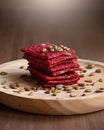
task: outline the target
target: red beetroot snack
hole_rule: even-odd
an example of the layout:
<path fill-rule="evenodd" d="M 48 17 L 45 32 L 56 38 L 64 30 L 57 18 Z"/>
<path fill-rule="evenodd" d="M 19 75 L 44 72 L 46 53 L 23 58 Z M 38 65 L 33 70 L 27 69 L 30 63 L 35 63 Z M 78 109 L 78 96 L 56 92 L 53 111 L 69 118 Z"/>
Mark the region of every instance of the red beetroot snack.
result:
<path fill-rule="evenodd" d="M 74 84 L 79 80 L 79 76 L 75 71 L 79 70 L 80 71 L 82 70 L 77 62 L 78 57 L 74 54 L 75 52 L 75 51 L 69 48 L 62 45 L 57 45 L 49 43 L 43 43 L 41 44 L 35 44 L 31 46 L 27 47 L 21 49 L 22 52 L 24 52 L 24 58 L 28 60 L 29 61 L 29 65 L 28 69 L 33 77 L 39 81 L 42 85 L 44 87 L 52 87 L 58 85 L 56 84 L 61 84 L 65 85 Z"/>
<path fill-rule="evenodd" d="M 44 59 L 49 59 L 54 58 L 58 56 L 65 55 L 67 55 L 68 52 L 70 55 L 74 53 L 74 50 L 69 49 L 71 48 L 63 47 L 63 50 L 61 47 L 57 48 L 57 51 L 52 51 L 55 50 L 55 46 L 58 47 L 56 45 L 49 43 L 44 43 L 42 44 L 35 44 L 31 46 L 23 48 L 20 50 L 24 52 L 24 53 L 28 53 L 26 54 L 33 56 L 37 58 Z M 63 51 L 60 51 L 61 50 Z"/>
<path fill-rule="evenodd" d="M 38 76 L 36 77 L 41 77 L 39 78 L 45 80 L 43 81 L 52 80 L 57 80 L 70 79 L 74 77 L 78 77 L 78 74 L 75 72 L 69 72 L 62 75 L 54 76 L 50 76 L 45 74 L 41 72 L 36 70 L 37 69 L 33 69 L 33 68 L 29 66 L 28 68 L 29 70 L 32 74 Z"/>
<path fill-rule="evenodd" d="M 71 62 L 77 61 L 77 56 L 73 55 L 69 56 L 62 56 L 64 55 L 56 57 L 48 60 L 36 58 L 32 56 L 30 56 L 26 54 L 24 54 L 24 58 L 28 60 L 29 62 L 33 62 L 34 64 L 43 65 L 45 68 L 45 66 L 49 68 L 52 68 L 50 67 L 55 66 L 62 63 Z"/>
<path fill-rule="evenodd" d="M 72 71 L 77 71 L 82 69 L 78 67 L 80 66 L 77 64 L 72 65 L 74 64 L 71 65 L 70 63 L 69 67 L 67 64 L 64 68 L 64 65 L 60 65 L 59 68 L 53 67 L 58 70 L 52 70 L 54 71 L 50 70 L 52 71 L 48 70 L 48 67 L 47 69 L 43 67 L 38 67 L 38 66 L 34 64 L 34 65 L 30 63 L 29 65 L 36 70 L 43 72 L 48 75 L 51 76 L 55 76 L 59 75 Z M 58 67 L 58 66 L 57 65 L 57 67 Z"/>
<path fill-rule="evenodd" d="M 55 86 L 58 84 L 69 85 L 70 85 L 74 83 L 74 84 L 77 83 L 78 79 L 79 81 L 79 77 L 77 73 L 70 75 L 72 74 L 68 74 L 71 76 L 69 78 L 65 78 L 64 75 L 62 80 L 61 77 L 56 76 L 58 77 L 46 77 L 48 76 L 45 77 L 44 75 L 38 73 L 38 77 L 35 72 L 36 71 L 31 71 L 33 70 L 29 69 L 31 74 L 32 74 L 34 78 L 38 80 L 40 83 L 41 84 L 45 87 L 49 87 L 52 86 L 50 87 Z M 48 79 L 50 80 L 45 80 Z M 41 75 L 41 77 L 39 76 Z M 44 76 L 44 80 L 43 78 Z"/>

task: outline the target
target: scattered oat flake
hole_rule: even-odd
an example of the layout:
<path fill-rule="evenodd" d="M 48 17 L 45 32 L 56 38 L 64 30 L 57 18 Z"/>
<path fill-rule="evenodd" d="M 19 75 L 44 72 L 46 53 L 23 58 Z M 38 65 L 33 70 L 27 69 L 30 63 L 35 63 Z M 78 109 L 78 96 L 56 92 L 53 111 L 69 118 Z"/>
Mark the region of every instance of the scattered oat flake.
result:
<path fill-rule="evenodd" d="M 8 89 L 10 87 L 6 86 L 3 86 L 4 89 Z"/>
<path fill-rule="evenodd" d="M 71 94 L 68 96 L 72 97 L 76 97 L 78 95 L 74 94 Z"/>
<path fill-rule="evenodd" d="M 84 93 L 80 96 L 86 96 L 86 94 Z"/>
<path fill-rule="evenodd" d="M 91 89 L 86 89 L 85 92 L 91 92 Z"/>
<path fill-rule="evenodd" d="M 0 75 L 4 76 L 8 74 L 7 72 L 2 71 L 1 73 L 0 71 Z"/>
<path fill-rule="evenodd" d="M 23 88 L 19 90 L 16 92 L 20 94 L 25 91 L 25 89 Z"/>
<path fill-rule="evenodd" d="M 85 86 L 85 83 L 78 83 L 78 86 Z"/>
<path fill-rule="evenodd" d="M 24 91 L 30 91 L 31 89 L 27 87 L 23 88 L 26 90 Z"/>
<path fill-rule="evenodd" d="M 93 73 L 89 74 L 89 76 L 96 76 L 94 75 L 96 74 Z"/>
<path fill-rule="evenodd" d="M 57 96 L 56 92 L 53 92 L 52 96 Z"/>
<path fill-rule="evenodd" d="M 57 93 L 61 93 L 61 90 L 55 89 L 54 92 Z"/>
<path fill-rule="evenodd" d="M 104 92 L 104 90 L 99 89 L 94 92 L 99 93 L 100 93 Z"/>
<path fill-rule="evenodd" d="M 87 79 L 86 81 L 85 79 L 85 82 L 92 83 L 92 80 L 91 79 Z"/>
<path fill-rule="evenodd" d="M 84 74 L 81 74 L 79 75 L 81 79 L 82 78 L 84 77 Z"/>
<path fill-rule="evenodd" d="M 45 92 L 46 94 L 50 94 L 50 90 L 46 90 Z"/>
<path fill-rule="evenodd" d="M 103 79 L 101 78 L 97 81 L 102 82 L 103 82 Z"/>
<path fill-rule="evenodd" d="M 23 69 L 25 68 L 25 66 L 21 66 L 18 68 Z"/>
<path fill-rule="evenodd" d="M 96 72 L 97 73 L 101 73 L 103 71 L 100 69 L 96 69 L 95 73 Z"/>
<path fill-rule="evenodd" d="M 100 87 L 99 90 L 104 90 L 104 88 L 102 87 Z"/>
<path fill-rule="evenodd" d="M 16 89 L 20 86 L 16 83 L 12 83 L 8 86 L 13 89 Z"/>
<path fill-rule="evenodd" d="M 88 64 L 86 67 L 87 69 L 91 69 L 95 67 L 96 66 L 92 64 Z"/>

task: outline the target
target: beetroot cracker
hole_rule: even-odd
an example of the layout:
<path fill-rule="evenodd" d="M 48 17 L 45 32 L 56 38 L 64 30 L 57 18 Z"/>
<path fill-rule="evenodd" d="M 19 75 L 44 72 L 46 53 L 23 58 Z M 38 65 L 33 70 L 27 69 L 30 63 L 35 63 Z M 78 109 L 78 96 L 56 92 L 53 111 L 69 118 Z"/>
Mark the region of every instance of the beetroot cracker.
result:
<path fill-rule="evenodd" d="M 50 87 L 58 85 L 56 84 L 61 84 L 66 85 L 75 84 L 78 82 L 79 78 L 79 76 L 77 72 L 75 71 L 83 71 L 78 63 L 78 58 L 75 54 L 75 52 L 74 50 L 62 45 L 57 45 L 46 42 L 46 43 L 39 44 L 35 44 L 31 46 L 26 47 L 21 49 L 22 52 L 24 52 L 24 54 L 23 58 L 27 59 L 29 63 L 28 64 L 28 69 L 33 77 L 41 83 L 43 87 Z"/>
<path fill-rule="evenodd" d="M 55 76 L 49 76 L 39 71 L 37 71 L 37 70 L 30 67 L 28 67 L 28 68 L 32 74 L 33 74 L 39 77 L 45 81 L 46 80 L 58 80 L 62 79 L 60 80 L 65 79 L 69 79 L 74 77 L 78 77 L 78 74 L 75 72 L 70 72 L 63 75 Z"/>
<path fill-rule="evenodd" d="M 68 49 L 63 49 L 63 51 L 55 51 L 53 52 L 51 48 L 50 50 L 50 46 L 54 46 L 54 44 L 48 43 L 45 43 L 41 44 L 35 44 L 31 46 L 23 48 L 20 50 L 24 52 L 24 53 L 28 53 L 26 54 L 39 58 L 44 59 L 48 59 L 55 58 L 55 57 L 63 55 L 67 53 L 72 54 L 74 53 L 74 50 L 69 49 L 67 48 Z"/>

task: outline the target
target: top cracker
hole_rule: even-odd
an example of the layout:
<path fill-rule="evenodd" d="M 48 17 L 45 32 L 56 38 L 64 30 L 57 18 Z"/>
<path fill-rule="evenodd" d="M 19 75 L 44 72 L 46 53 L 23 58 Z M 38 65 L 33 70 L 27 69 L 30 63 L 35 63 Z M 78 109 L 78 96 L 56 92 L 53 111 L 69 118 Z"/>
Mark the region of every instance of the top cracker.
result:
<path fill-rule="evenodd" d="M 57 45 L 49 43 L 44 43 L 40 44 L 34 44 L 34 45 L 23 48 L 20 50 L 32 56 L 42 59 L 49 59 L 57 57 L 57 56 L 66 55 L 66 56 L 71 55 L 75 53 L 74 50 L 71 49 L 65 46 L 61 45 Z"/>

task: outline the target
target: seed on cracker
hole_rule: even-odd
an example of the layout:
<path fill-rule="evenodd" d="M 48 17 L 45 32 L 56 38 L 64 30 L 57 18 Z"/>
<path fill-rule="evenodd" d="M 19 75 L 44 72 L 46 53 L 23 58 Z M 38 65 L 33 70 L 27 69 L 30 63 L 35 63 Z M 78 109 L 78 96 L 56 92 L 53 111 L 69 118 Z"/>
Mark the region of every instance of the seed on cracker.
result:
<path fill-rule="evenodd" d="M 65 46 L 64 47 L 63 49 L 65 50 L 69 50 L 71 49 Z"/>
<path fill-rule="evenodd" d="M 50 48 L 50 51 L 53 52 L 56 50 L 54 48 Z"/>
<path fill-rule="evenodd" d="M 64 48 L 65 46 L 63 44 L 59 44 L 59 47 Z"/>
<path fill-rule="evenodd" d="M 48 48 L 51 49 L 49 48 L 53 48 L 53 46 L 49 46 Z"/>
<path fill-rule="evenodd" d="M 44 42 L 43 44 L 42 42 L 41 46 L 45 46 Z"/>
<path fill-rule="evenodd" d="M 43 47 L 42 52 L 46 52 L 47 50 L 48 49 L 44 48 Z"/>
<path fill-rule="evenodd" d="M 55 50 L 58 51 L 63 51 L 63 49 L 59 47 Z"/>
<path fill-rule="evenodd" d="M 64 73 L 63 69 L 61 72 L 60 70 L 60 74 L 63 74 Z"/>

